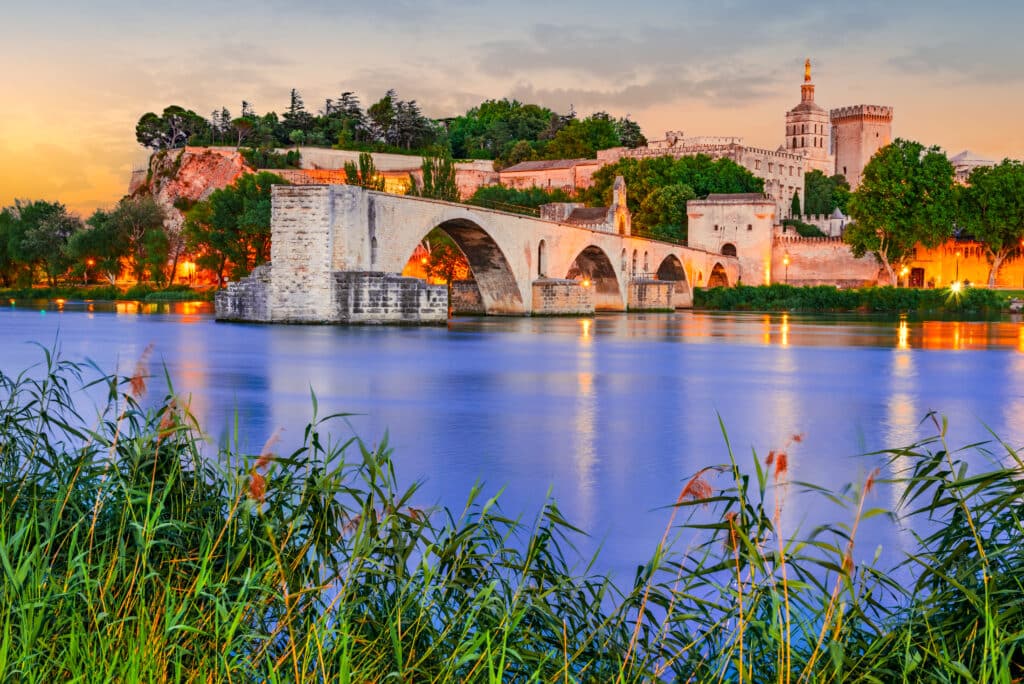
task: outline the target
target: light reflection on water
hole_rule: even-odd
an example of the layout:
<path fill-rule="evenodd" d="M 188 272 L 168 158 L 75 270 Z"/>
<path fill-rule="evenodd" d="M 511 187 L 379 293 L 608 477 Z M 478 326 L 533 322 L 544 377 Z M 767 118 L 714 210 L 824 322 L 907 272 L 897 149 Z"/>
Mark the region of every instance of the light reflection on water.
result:
<path fill-rule="evenodd" d="M 129 372 L 147 343 L 155 342 L 154 373 L 165 363 L 178 391 L 191 398 L 191 409 L 216 440 L 228 438 L 237 423 L 240 442 L 254 452 L 278 426 L 286 426 L 283 450 L 297 443 L 311 410 L 310 391 L 316 392 L 322 412 L 351 411 L 350 427 L 371 444 L 388 435 L 403 480 L 425 479 L 420 506 L 440 502 L 459 510 L 472 484 L 482 480 L 488 497 L 504 487 L 503 506 L 508 513 L 532 515 L 550 488 L 568 519 L 594 534 L 580 546 L 585 554 L 604 541 L 603 566 L 628 577 L 655 547 L 681 485 L 701 467 L 729 460 L 718 422 L 721 416 L 738 462 L 749 466 L 752 447 L 762 460 L 770 449 L 787 449 L 790 479 L 837 487 L 860 482 L 883 460 L 856 454 L 910 443 L 933 432 L 920 421 L 930 409 L 950 416 L 952 446 L 986 438 L 985 424 L 1015 447 L 1024 443 L 1024 334 L 1019 319 L 967 322 L 771 314 L 602 315 L 595 318 L 457 319 L 446 328 L 407 329 L 215 324 L 208 315 L 209 304 L 65 303 L 61 309 L 4 308 L 0 314 L 0 371 L 13 374 L 41 358 L 25 341 L 53 342 L 57 333 L 66 356 Z M 790 485 L 781 513 L 785 530 L 806 530 L 827 519 L 849 521 L 849 515 Z M 856 558 L 870 560 L 878 543 L 894 558 L 910 541 L 880 516 L 862 524 Z M 880 486 L 868 506 L 891 506 L 901 493 Z M 346 438 L 349 427 L 336 425 L 338 439 Z"/>

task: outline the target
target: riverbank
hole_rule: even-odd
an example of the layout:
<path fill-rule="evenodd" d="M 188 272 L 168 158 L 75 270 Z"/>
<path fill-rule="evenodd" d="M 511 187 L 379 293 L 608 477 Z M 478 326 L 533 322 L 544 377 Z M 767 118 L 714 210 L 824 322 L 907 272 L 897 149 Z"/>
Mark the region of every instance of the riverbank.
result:
<path fill-rule="evenodd" d="M 731 311 L 774 311 L 833 313 L 950 313 L 995 314 L 1007 310 L 1016 292 L 992 290 L 980 288 L 965 288 L 961 290 L 878 287 L 850 289 L 841 289 L 831 286 L 789 286 L 782 283 L 763 286 L 742 286 L 694 290 L 694 307 L 700 309 Z"/>
<path fill-rule="evenodd" d="M 122 287 L 113 285 L 40 287 L 0 289 L 0 301 L 67 300 L 90 301 L 137 301 L 154 302 L 213 301 L 214 289 L 195 289 L 186 285 L 173 285 L 164 288 L 148 284 L 137 284 L 129 287 Z"/>
<path fill-rule="evenodd" d="M 0 375 L 0 558 L 5 576 L 0 604 L 1 678 L 27 681 L 208 679 L 212 681 L 376 681 L 389 677 L 430 681 L 649 681 L 653 679 L 784 681 L 937 681 L 969 674 L 978 681 L 1019 679 L 1024 641 L 1024 533 L 1019 522 L 1022 461 L 1010 447 L 994 444 L 991 456 L 947 449 L 944 423 L 935 420 L 936 438 L 892 452 L 894 479 L 874 471 L 858 486 L 819 493 L 846 504 L 839 521 L 791 534 L 781 532 L 789 484 L 802 478 L 786 455 L 801 435 L 766 456 L 734 458 L 729 450 L 681 482 L 675 505 L 665 510 L 665 535 L 648 558 L 636 558 L 637 576 L 613 581 L 571 569 L 570 546 L 579 535 L 552 501 L 525 525 L 506 518 L 495 500 L 483 501 L 474 488 L 461 510 L 419 508 L 416 486 L 399 487 L 389 446 L 330 438 L 337 417 L 313 415 L 297 449 L 283 454 L 274 436 L 256 453 L 226 445 L 212 458 L 200 448 L 204 435 L 184 400 L 147 377 L 148 349 L 129 378 L 106 377 L 48 354 L 30 377 Z M 892 483 L 900 524 L 921 537 L 906 563 L 891 568 L 855 562 L 860 523 L 886 514 L 871 493 Z M 102 420 L 73 410 L 79 386 L 96 381 L 110 389 Z"/>

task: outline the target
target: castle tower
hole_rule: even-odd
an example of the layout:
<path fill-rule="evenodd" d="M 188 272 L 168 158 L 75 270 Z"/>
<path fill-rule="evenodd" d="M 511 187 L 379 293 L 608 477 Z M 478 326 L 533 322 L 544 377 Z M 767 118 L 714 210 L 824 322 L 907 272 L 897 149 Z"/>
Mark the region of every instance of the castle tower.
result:
<path fill-rule="evenodd" d="M 804 82 L 801 87 L 801 103 L 786 113 L 786 137 L 784 147 L 786 152 L 803 155 L 805 159 L 804 170 L 808 171 L 816 169 L 828 175 L 834 174 L 834 164 L 830 151 L 830 128 L 829 113 L 815 103 L 815 88 L 811 76 L 811 63 L 809 58 L 805 63 Z"/>
<path fill-rule="evenodd" d="M 889 144 L 892 140 L 893 107 L 869 105 L 857 105 L 831 110 L 833 150 L 835 161 L 835 173 L 844 175 L 852 188 L 857 188 L 861 180 L 863 169 L 877 150 Z"/>

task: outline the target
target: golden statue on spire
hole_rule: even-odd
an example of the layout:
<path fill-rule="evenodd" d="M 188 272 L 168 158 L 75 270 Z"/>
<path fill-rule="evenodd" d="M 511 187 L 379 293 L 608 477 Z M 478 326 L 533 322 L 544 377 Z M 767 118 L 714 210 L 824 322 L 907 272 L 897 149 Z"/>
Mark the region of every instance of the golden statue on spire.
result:
<path fill-rule="evenodd" d="M 805 83 L 810 83 L 812 79 L 811 78 L 811 60 L 808 58 L 805 62 Z"/>

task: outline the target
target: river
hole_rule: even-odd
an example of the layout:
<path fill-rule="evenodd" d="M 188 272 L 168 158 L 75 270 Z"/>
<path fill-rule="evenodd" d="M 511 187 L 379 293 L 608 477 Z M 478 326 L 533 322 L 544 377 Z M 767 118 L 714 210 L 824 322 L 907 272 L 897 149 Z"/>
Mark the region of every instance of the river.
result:
<path fill-rule="evenodd" d="M 355 433 L 371 444 L 388 434 L 402 481 L 425 480 L 417 504 L 461 507 L 473 483 L 482 482 L 488 495 L 500 491 L 504 512 L 530 518 L 550 491 L 569 520 L 591 534 L 577 544 L 585 555 L 603 544 L 599 568 L 628 579 L 661 537 L 671 504 L 688 478 L 702 467 L 728 461 L 720 420 L 741 464 L 749 465 L 753 448 L 762 460 L 770 449 L 787 449 L 790 478 L 835 487 L 859 482 L 884 459 L 859 455 L 884 447 L 904 446 L 935 431 L 921 420 L 932 409 L 950 418 L 952 446 L 989 438 L 987 427 L 1015 447 L 1024 446 L 1024 329 L 1019 320 L 965 322 L 733 313 L 612 314 L 586 318 L 464 318 L 439 328 L 268 326 L 216 323 L 207 305 L 69 304 L 0 308 L 0 371 L 12 375 L 41 360 L 41 350 L 28 343 L 58 344 L 65 358 L 94 360 L 101 368 L 129 373 L 145 347 L 154 342 L 153 372 L 165 364 L 179 394 L 191 396 L 191 409 L 213 440 L 222 440 L 237 419 L 242 446 L 255 453 L 278 427 L 284 427 L 282 451 L 297 443 L 311 412 L 310 390 L 317 394 L 321 413 L 344 411 L 359 414 L 335 425 L 338 438 Z M 849 519 L 849 515 L 793 486 L 782 519 L 788 530 L 809 529 L 824 519 Z M 871 559 L 879 545 L 886 559 L 898 558 L 911 541 L 883 517 L 868 520 L 858 539 L 857 561 Z M 878 488 L 869 506 L 892 506 L 896 491 Z"/>

